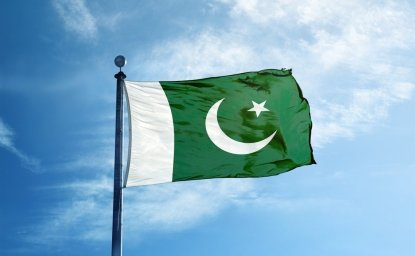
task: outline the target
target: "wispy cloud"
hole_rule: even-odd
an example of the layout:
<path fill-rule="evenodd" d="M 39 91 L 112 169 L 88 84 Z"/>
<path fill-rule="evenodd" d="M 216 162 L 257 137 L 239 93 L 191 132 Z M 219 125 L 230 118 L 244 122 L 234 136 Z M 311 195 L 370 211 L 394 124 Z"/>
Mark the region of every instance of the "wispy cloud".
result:
<path fill-rule="evenodd" d="M 61 205 L 56 205 L 44 213 L 45 219 L 35 226 L 29 228 L 29 231 L 25 237 L 27 241 L 34 245 L 43 245 L 57 249 L 66 242 L 71 240 L 80 241 L 86 240 L 93 241 L 109 240 L 111 227 L 112 211 L 112 200 L 111 202 L 112 187 L 111 180 L 106 177 L 103 177 L 88 181 L 79 181 L 62 185 L 62 186 L 46 188 L 57 191 L 61 194 L 71 194 L 72 201 L 63 201 Z"/>
<path fill-rule="evenodd" d="M 216 216 L 221 210 L 230 205 L 237 204 L 241 196 L 245 195 L 252 190 L 253 184 L 248 180 L 223 180 L 219 181 L 205 181 L 167 184 L 159 186 L 152 186 L 127 190 L 124 191 L 124 223 L 128 223 L 125 227 L 126 238 L 135 239 L 145 232 L 156 230 L 175 231 L 189 228 L 204 220 Z M 56 206 L 53 210 L 48 209 L 45 220 L 34 227 L 26 238 L 31 243 L 37 245 L 46 245 L 54 248 L 66 240 L 93 241 L 109 240 L 110 236 L 112 213 L 112 178 L 104 176 L 96 179 L 87 181 L 78 181 L 55 187 L 45 188 L 66 193 L 71 195 L 72 200 Z"/>
<path fill-rule="evenodd" d="M 63 22 L 66 29 L 79 35 L 81 38 L 90 40 L 96 38 L 97 34 L 97 25 L 96 18 L 92 14 L 86 4 L 84 0 L 53 0 L 53 5 Z"/>
<path fill-rule="evenodd" d="M 223 74 L 274 67 L 294 68 L 294 74 L 311 102 L 314 122 L 313 145 L 322 146 L 340 137 L 353 137 L 358 132 L 370 129 L 373 125 L 387 117 L 391 105 L 410 99 L 415 85 L 414 76 L 409 67 L 413 66 L 413 59 L 404 57 L 414 53 L 415 29 L 414 7 L 403 3 L 398 5 L 393 1 L 331 1 L 297 1 L 219 0 L 212 2 L 221 7 L 226 7 L 232 23 L 219 29 L 204 28 L 192 36 L 174 38 L 154 47 L 150 60 L 143 66 L 147 67 L 145 74 L 147 79 L 184 79 Z M 166 70 L 161 78 L 159 70 Z"/>
<path fill-rule="evenodd" d="M 182 38 L 161 44 L 154 47 L 152 54 L 152 60 L 144 66 L 148 75 L 157 75 L 159 80 L 170 79 L 189 79 L 202 76 L 217 75 L 219 70 L 222 75 L 237 70 L 242 72 L 250 61 L 256 61 L 255 50 L 249 45 L 241 44 L 241 38 L 234 34 L 228 35 L 225 33 L 216 33 L 208 29 L 197 34 L 192 38 Z M 166 73 L 160 74 L 159 70 L 168 70 Z M 140 72 L 138 68 L 136 72 Z"/>
<path fill-rule="evenodd" d="M 412 83 L 397 83 L 391 87 L 386 85 L 373 89 L 352 89 L 349 98 L 349 103 L 345 104 L 330 102 L 326 100 L 322 101 L 314 111 L 314 118 L 315 120 L 314 127 L 316 131 L 313 138 L 317 143 L 317 147 L 330 142 L 335 138 L 342 137 L 350 138 L 354 137 L 356 131 L 365 131 L 375 124 L 388 116 L 389 109 L 392 105 L 407 99 L 411 96 L 414 86 Z"/>
<path fill-rule="evenodd" d="M 215 216 L 222 210 L 227 207 L 236 203 L 240 197 L 250 193 L 254 187 L 250 180 L 216 180 L 214 181 L 199 181 L 191 182 L 166 184 L 161 186 L 151 186 L 142 190 L 135 190 L 127 191 L 127 196 L 125 211 L 125 221 L 130 224 L 126 228 L 133 233 L 141 229 L 171 230 L 182 230 L 194 226 L 202 220 L 206 220 Z"/>
<path fill-rule="evenodd" d="M 137 244 L 147 232 L 157 231 L 162 232 L 175 232 L 192 228 L 203 222 L 212 220 L 223 211 L 230 207 L 256 208 L 268 211 L 273 211 L 277 210 L 279 214 L 290 214 L 306 210 L 315 211 L 333 211 L 333 205 L 345 207 L 346 202 L 336 200 L 330 197 L 311 197 L 299 198 L 275 193 L 271 195 L 260 191 L 252 179 L 223 179 L 219 180 L 206 180 L 200 181 L 171 183 L 162 185 L 132 188 L 124 190 L 124 219 L 124 239 L 133 241 Z M 71 200 L 58 205 L 44 213 L 44 220 L 31 228 L 26 233 L 26 241 L 35 246 L 40 246 L 58 250 L 66 241 L 95 242 L 107 241 L 111 239 L 112 201 L 112 178 L 104 176 L 86 181 L 77 181 L 59 186 L 44 189 L 59 191 L 59 194 L 70 194 Z"/>
<path fill-rule="evenodd" d="M 114 150 L 115 141 L 114 136 L 114 130 L 115 116 L 112 114 L 103 114 L 101 115 L 97 115 L 89 120 L 89 129 L 85 129 L 81 131 L 76 131 L 73 135 L 77 137 L 77 148 L 76 152 L 62 157 L 63 159 L 54 168 L 64 171 L 71 171 L 88 170 L 92 173 L 97 170 L 101 171 L 105 171 L 106 174 L 113 170 Z M 126 121 L 125 122 L 124 141 L 128 142 L 127 115 L 125 117 Z M 124 143 L 124 160 L 126 160 L 128 143 Z"/>
<path fill-rule="evenodd" d="M 4 148 L 5 149 L 19 158 L 24 168 L 36 173 L 41 172 L 41 169 L 40 160 L 37 159 L 29 156 L 24 153 L 15 146 L 13 140 L 14 134 L 12 130 L 4 123 L 2 119 L 0 119 L 0 147 Z"/>

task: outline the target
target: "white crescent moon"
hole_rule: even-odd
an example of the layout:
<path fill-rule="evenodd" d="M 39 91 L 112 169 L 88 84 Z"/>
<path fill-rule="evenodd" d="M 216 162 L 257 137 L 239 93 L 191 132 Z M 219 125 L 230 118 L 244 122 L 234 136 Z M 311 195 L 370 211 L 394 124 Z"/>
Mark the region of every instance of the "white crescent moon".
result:
<path fill-rule="evenodd" d="M 217 115 L 218 109 L 224 98 L 217 102 L 212 106 L 208 112 L 205 123 L 207 133 L 210 139 L 216 146 L 225 151 L 234 154 L 242 155 L 245 154 L 250 154 L 260 150 L 267 145 L 273 138 L 277 131 L 276 131 L 265 139 L 257 142 L 251 143 L 245 143 L 233 140 L 224 133 L 220 127 L 218 122 Z"/>

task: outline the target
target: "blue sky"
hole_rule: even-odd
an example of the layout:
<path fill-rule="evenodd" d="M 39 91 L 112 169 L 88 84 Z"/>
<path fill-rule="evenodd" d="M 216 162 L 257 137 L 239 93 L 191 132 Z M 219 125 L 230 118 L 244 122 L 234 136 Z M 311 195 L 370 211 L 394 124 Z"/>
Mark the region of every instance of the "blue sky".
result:
<path fill-rule="evenodd" d="M 1 51 L 0 62 L 0 186 L 0 255 L 109 255 L 111 243 L 112 193 L 115 102 L 114 56 L 124 54 L 129 61 L 124 70 L 129 79 L 150 81 L 191 79 L 272 68 L 291 68 L 311 106 L 313 128 L 312 143 L 318 165 L 303 167 L 282 175 L 268 178 L 196 181 L 125 189 L 124 194 L 124 255 L 413 255 L 415 246 L 412 240 L 415 233 L 415 163 L 413 153 L 415 121 L 413 117 L 415 78 L 415 5 L 412 1 L 370 0 L 366 1 L 292 0 L 121 1 L 56 0 L 52 1 L 1 1 L 0 6 Z"/>

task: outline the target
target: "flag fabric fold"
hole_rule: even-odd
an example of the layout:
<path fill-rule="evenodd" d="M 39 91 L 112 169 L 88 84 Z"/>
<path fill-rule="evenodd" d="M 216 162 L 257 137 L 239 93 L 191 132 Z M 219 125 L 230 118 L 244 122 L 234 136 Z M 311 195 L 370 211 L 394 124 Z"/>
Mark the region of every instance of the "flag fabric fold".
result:
<path fill-rule="evenodd" d="M 262 177 L 280 174 L 298 167 L 315 163 L 310 141 L 312 124 L 309 105 L 290 70 L 269 69 L 256 72 L 249 72 L 240 74 L 186 81 L 142 82 L 124 81 L 130 122 L 130 139 L 128 163 L 125 182 L 126 187 L 189 180 L 216 178 Z"/>

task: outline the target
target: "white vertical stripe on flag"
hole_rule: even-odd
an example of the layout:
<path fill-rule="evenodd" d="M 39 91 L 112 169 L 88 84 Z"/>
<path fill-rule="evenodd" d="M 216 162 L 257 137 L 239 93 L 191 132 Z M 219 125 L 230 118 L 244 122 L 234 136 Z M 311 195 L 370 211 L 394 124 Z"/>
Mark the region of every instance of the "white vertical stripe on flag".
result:
<path fill-rule="evenodd" d="M 125 81 L 125 87 L 129 109 L 130 131 L 130 146 L 127 170 L 126 181 L 125 185 L 128 187 L 133 186 L 146 185 L 169 182 L 172 182 L 174 153 L 174 130 L 172 114 L 167 98 L 159 82 L 137 82 Z"/>

